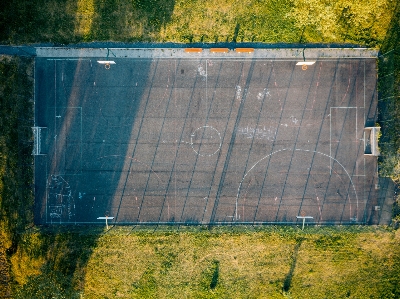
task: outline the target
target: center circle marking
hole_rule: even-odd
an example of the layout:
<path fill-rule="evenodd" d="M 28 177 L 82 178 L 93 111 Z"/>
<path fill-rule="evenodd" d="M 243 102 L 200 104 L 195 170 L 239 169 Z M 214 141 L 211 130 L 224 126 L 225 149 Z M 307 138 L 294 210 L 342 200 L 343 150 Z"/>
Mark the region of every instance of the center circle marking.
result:
<path fill-rule="evenodd" d="M 194 152 L 199 155 L 205 157 L 213 156 L 215 154 L 220 150 L 222 145 L 222 141 L 220 133 L 214 127 L 210 126 L 203 126 L 196 129 L 191 135 L 190 140 L 190 144 Z"/>

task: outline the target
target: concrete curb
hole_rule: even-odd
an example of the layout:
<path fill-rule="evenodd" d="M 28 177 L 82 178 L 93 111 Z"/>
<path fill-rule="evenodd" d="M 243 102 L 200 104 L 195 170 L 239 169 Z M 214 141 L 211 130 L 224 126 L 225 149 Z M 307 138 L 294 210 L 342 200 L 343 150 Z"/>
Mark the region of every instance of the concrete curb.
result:
<path fill-rule="evenodd" d="M 189 52 L 185 49 L 194 49 L 192 48 L 94 48 L 79 48 L 57 47 L 36 47 L 36 57 L 63 58 L 99 58 L 111 60 L 115 58 L 195 58 L 199 59 L 206 58 L 223 58 L 240 59 L 247 58 L 270 59 L 285 59 L 308 60 L 336 58 L 378 58 L 378 51 L 366 48 L 318 48 L 268 49 L 260 49 L 245 48 L 243 52 L 238 51 L 239 48 L 232 50 L 227 49 L 227 52 L 213 52 L 212 49 L 203 49 L 199 48 L 199 51 Z M 250 50 L 245 53 L 246 49 Z"/>

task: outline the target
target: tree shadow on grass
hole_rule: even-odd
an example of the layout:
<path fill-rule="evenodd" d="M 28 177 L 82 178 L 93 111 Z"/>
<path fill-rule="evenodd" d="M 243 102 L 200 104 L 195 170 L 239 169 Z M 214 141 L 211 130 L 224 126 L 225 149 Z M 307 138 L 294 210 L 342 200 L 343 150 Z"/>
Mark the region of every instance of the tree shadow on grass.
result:
<path fill-rule="evenodd" d="M 1 237 L 0 248 L 2 255 L 0 260 L 4 267 L 0 267 L 1 297 L 10 295 L 10 277 L 14 279 L 12 296 L 15 298 L 79 298 L 79 290 L 83 288 L 85 267 L 99 236 L 104 228 L 66 227 L 61 227 L 54 229 L 42 228 L 32 231 L 33 219 L 33 205 L 34 201 L 32 189 L 33 177 L 32 137 L 33 105 L 32 101 L 33 67 L 32 60 L 27 58 L 9 57 L 0 60 L 0 78 L 2 83 L 0 113 L 0 124 L 2 129 L 0 137 L 0 177 L 1 181 L 0 196 L 0 219 Z M 32 269 L 34 261 L 40 261 L 41 269 Z M 17 271 L 11 274 L 7 273 L 10 267 Z M 3 265 L 11 261 L 13 265 Z"/>
<path fill-rule="evenodd" d="M 28 278 L 26 283 L 22 286 L 14 289 L 14 298 L 80 298 L 80 295 L 84 288 L 85 269 L 94 247 L 95 249 L 99 234 L 104 230 L 102 228 L 78 227 L 60 227 L 57 229 L 42 228 L 39 232 L 33 232 L 31 236 L 27 233 L 24 243 L 20 245 L 20 252 L 27 255 L 33 259 L 45 259 L 38 275 L 33 275 Z"/>
<path fill-rule="evenodd" d="M 79 292 L 84 288 L 85 274 L 85 268 L 99 237 L 103 231 L 103 227 L 84 227 L 74 226 L 50 228 L 33 228 L 33 208 L 34 204 L 33 187 L 33 164 L 32 148 L 33 104 L 32 100 L 33 72 L 32 60 L 27 58 L 9 57 L 3 57 L 0 61 L 1 100 L 0 109 L 0 171 L 0 250 L 1 254 L 0 277 L 1 288 L 0 297 L 11 295 L 16 298 L 80 298 Z M 14 273 L 9 273 L 9 269 L 13 269 Z"/>
<path fill-rule="evenodd" d="M 74 34 L 75 12 L 77 8 L 77 1 L 65 1 L 51 0 L 47 1 L 39 0 L 9 0 L 4 2 L 0 11 L 0 41 L 13 44 L 46 42 L 59 43 L 71 43 L 79 41 Z"/>
<path fill-rule="evenodd" d="M 157 40 L 160 29 L 169 22 L 174 9 L 175 0 L 79 0 L 64 1 L 52 0 L 11 0 L 5 2 L 0 12 L 0 41 L 11 44 L 26 43 L 41 43 L 66 44 L 87 41 L 115 41 L 124 42 Z"/>
<path fill-rule="evenodd" d="M 297 257 L 299 249 L 301 245 L 304 240 L 304 238 L 299 238 L 296 243 L 292 257 L 292 263 L 289 271 L 285 278 L 282 289 L 283 292 L 289 292 L 291 285 L 293 276 L 297 261 Z"/>
<path fill-rule="evenodd" d="M 33 205 L 32 182 L 33 171 L 32 166 L 33 161 L 32 156 L 31 130 L 32 122 L 32 84 L 33 80 L 32 73 L 33 67 L 32 60 L 28 58 L 8 57 L 3 56 L 0 60 L 0 146 L 0 297 L 8 298 L 10 291 L 9 257 L 17 251 L 21 238 L 21 233 L 28 227 L 32 225 L 33 216 L 32 209 Z"/>
<path fill-rule="evenodd" d="M 400 3 L 398 3 L 385 39 L 381 46 L 378 64 L 378 87 L 379 97 L 378 108 L 379 112 L 378 121 L 381 127 L 381 136 L 379 140 L 379 144 L 381 155 L 379 158 L 379 172 L 381 177 L 390 177 L 395 181 L 400 182 L 400 174 L 395 170 L 398 163 L 398 150 L 400 147 L 400 123 L 398 120 L 400 117 L 400 106 L 399 102 L 400 90 L 398 87 L 400 82 L 400 52 L 399 48 L 400 42 Z"/>
<path fill-rule="evenodd" d="M 123 1 L 111 0 L 107 1 L 101 0 L 94 0 L 94 9 L 93 20 L 89 35 L 89 40 L 106 41 L 122 41 L 126 42 L 137 41 L 155 41 L 160 31 L 170 20 L 174 9 L 175 0 L 143 0 Z"/>

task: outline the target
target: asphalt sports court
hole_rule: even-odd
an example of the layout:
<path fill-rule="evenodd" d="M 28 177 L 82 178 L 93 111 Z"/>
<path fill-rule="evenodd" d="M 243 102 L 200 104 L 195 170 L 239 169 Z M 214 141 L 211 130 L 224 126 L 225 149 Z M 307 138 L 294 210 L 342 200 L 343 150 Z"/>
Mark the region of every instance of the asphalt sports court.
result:
<path fill-rule="evenodd" d="M 60 58 L 38 57 L 35 64 L 35 126 L 41 128 L 35 137 L 40 147 L 35 159 L 36 222 L 44 224 L 75 223 L 104 223 L 96 218 L 103 216 L 115 217 L 108 223 L 129 224 L 180 224 L 301 223 L 297 216 L 311 216 L 310 222 L 318 224 L 333 224 L 376 223 L 377 187 L 377 157 L 366 156 L 365 125 L 375 122 L 377 101 L 376 80 L 376 58 L 319 58 L 306 68 L 295 64 L 302 59 L 267 59 L 241 56 L 228 58 L 198 57 L 194 53 L 192 57 L 148 58 L 113 58 L 114 65 L 97 64 L 101 57 Z"/>

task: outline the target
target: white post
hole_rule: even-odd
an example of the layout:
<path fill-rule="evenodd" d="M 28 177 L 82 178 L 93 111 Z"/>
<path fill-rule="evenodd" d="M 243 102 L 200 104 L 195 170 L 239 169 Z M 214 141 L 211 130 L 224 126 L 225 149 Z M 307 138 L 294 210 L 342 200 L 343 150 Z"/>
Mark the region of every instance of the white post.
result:
<path fill-rule="evenodd" d="M 100 220 L 104 220 L 105 219 L 107 231 L 109 229 L 108 224 L 108 219 L 114 219 L 114 217 L 104 216 L 106 217 L 99 217 L 96 219 Z"/>
<path fill-rule="evenodd" d="M 238 215 L 238 199 L 236 199 L 235 210 L 235 221 L 237 221 Z"/>
<path fill-rule="evenodd" d="M 297 219 L 302 219 L 302 230 L 304 230 L 305 222 L 306 219 L 313 219 L 313 217 L 311 216 L 296 216 Z"/>

